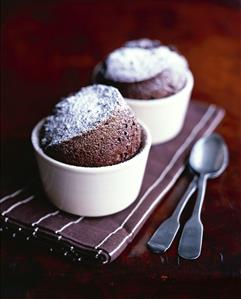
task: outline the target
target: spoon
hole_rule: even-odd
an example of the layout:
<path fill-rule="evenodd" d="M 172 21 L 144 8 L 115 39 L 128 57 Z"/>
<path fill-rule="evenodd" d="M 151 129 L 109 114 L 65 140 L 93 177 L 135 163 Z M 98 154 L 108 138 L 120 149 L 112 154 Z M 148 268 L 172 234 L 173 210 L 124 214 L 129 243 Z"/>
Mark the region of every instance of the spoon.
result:
<path fill-rule="evenodd" d="M 201 211 L 204 199 L 204 197 L 208 178 L 216 177 L 222 173 L 228 164 L 228 150 L 226 145 L 224 141 L 220 135 L 216 134 L 212 134 L 199 140 L 194 146 L 190 156 L 189 163 L 192 170 L 197 174 L 199 174 L 198 182 L 197 183 L 198 193 L 196 201 L 192 215 L 185 225 L 182 233 L 179 245 L 178 252 L 180 256 L 186 259 L 195 259 L 199 257 L 201 253 L 202 242 L 203 236 L 203 226 L 201 220 Z"/>
<path fill-rule="evenodd" d="M 188 201 L 191 197 L 195 191 L 197 187 L 198 176 L 196 174 L 195 176 L 184 194 L 178 204 L 171 216 L 162 223 L 155 232 L 150 239 L 147 244 L 148 248 L 155 253 L 162 253 L 166 251 L 171 245 L 177 233 L 180 226 L 180 216 Z M 222 167 L 216 172 L 210 173 L 210 178 L 215 178 L 219 176 L 225 169 L 228 163 L 228 152 L 225 144 L 226 149 L 225 150 L 223 162 Z M 194 146 L 195 147 L 198 142 L 203 142 L 212 136 L 219 136 L 216 134 L 214 134 L 209 137 L 204 137 L 199 140 Z M 194 151 L 193 147 L 192 153 Z"/>

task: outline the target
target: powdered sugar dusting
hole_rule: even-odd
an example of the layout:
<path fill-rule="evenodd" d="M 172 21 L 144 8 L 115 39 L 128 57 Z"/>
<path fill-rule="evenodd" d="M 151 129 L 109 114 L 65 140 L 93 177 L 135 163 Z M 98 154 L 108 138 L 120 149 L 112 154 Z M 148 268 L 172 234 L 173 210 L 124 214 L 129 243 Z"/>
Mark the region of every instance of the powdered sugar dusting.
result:
<path fill-rule="evenodd" d="M 96 127 L 99 124 L 107 120 L 114 110 L 118 107 L 119 110 L 124 109 L 128 109 L 128 106 L 119 92 L 116 88 L 99 84 L 86 87 L 81 89 L 79 92 L 64 99 L 55 106 L 53 111 L 53 115 L 47 117 L 43 127 L 45 134 L 44 138 L 41 139 L 41 145 L 45 147 L 49 145 L 58 144 L 85 133 Z"/>
<path fill-rule="evenodd" d="M 142 38 L 140 39 L 128 41 L 125 44 L 124 42 L 124 47 L 136 48 L 142 48 L 149 49 L 159 47 L 161 44 L 162 43 L 158 40 L 153 40 L 146 38 Z"/>
<path fill-rule="evenodd" d="M 150 48 L 132 47 L 123 47 L 118 49 L 114 51 L 107 57 L 106 62 L 106 67 L 107 67 L 105 75 L 106 78 L 117 82 L 130 83 L 142 81 L 149 79 L 157 75 L 165 70 L 174 74 L 177 78 L 185 76 L 188 68 L 187 60 L 182 56 L 165 46 L 159 46 L 159 47 L 148 49 Z"/>

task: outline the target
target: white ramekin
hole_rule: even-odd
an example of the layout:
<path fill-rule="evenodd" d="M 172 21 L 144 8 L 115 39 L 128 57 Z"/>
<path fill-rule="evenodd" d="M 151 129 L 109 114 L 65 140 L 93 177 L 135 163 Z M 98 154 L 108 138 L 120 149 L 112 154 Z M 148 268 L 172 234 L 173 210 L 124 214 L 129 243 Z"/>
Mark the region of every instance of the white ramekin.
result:
<path fill-rule="evenodd" d="M 143 145 L 139 152 L 133 157 L 125 162 L 110 166 L 98 167 L 82 167 L 66 164 L 53 159 L 46 155 L 39 146 L 39 132 L 44 120 L 41 120 L 35 127 L 32 132 L 31 140 L 36 156 L 43 187 L 50 201 L 57 207 L 62 210 L 76 215 L 93 217 L 109 215 L 120 211 L 124 209 L 134 202 L 138 195 L 140 190 L 151 144 L 151 136 L 147 127 L 140 121 L 143 134 Z"/>
<path fill-rule="evenodd" d="M 133 110 L 138 119 L 142 120 L 148 127 L 151 133 L 152 137 L 152 145 L 156 144 L 163 143 L 170 140 L 176 136 L 181 130 L 183 126 L 189 102 L 194 83 L 193 74 L 189 71 L 187 74 L 187 80 L 186 84 L 182 90 L 171 96 L 159 99 L 150 100 L 146 100 L 134 99 L 125 98 L 128 104 Z"/>

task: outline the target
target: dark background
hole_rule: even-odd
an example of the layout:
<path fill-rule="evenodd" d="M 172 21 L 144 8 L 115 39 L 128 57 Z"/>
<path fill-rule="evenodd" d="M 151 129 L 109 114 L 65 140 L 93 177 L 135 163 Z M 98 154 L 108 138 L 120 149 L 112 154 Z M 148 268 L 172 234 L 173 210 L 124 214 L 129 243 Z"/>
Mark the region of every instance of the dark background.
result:
<path fill-rule="evenodd" d="M 187 58 L 195 78 L 193 98 L 223 106 L 226 110 L 226 117 L 218 130 L 228 143 L 230 151 L 230 166 L 222 177 L 209 183 L 203 214 L 205 229 L 204 247 L 202 255 L 197 261 L 191 262 L 177 259 L 176 244 L 161 258 L 150 253 L 145 246 L 146 242 L 160 222 L 169 215 L 183 191 L 182 181 L 166 197 L 132 243 L 127 249 L 113 264 L 98 268 L 72 264 L 58 257 L 49 255 L 44 248 L 18 240 L 11 241 L 8 236 L 3 238 L 1 249 L 2 298 L 118 298 L 238 298 L 240 294 L 241 253 L 240 238 L 241 201 L 240 186 L 241 176 L 240 163 L 241 57 L 241 18 L 239 1 L 154 1 L 150 0 L 118 1 L 98 0 L 86 1 L 69 0 L 43 1 L 21 1 L 3 0 L 1 4 L 1 170 L 3 188 L 15 187 L 25 182 L 35 169 L 32 151 L 29 142 L 29 138 L 32 127 L 44 116 L 49 113 L 53 105 L 61 98 L 89 83 L 92 69 L 104 56 L 127 40 L 142 37 L 159 39 L 166 44 L 174 44 Z"/>

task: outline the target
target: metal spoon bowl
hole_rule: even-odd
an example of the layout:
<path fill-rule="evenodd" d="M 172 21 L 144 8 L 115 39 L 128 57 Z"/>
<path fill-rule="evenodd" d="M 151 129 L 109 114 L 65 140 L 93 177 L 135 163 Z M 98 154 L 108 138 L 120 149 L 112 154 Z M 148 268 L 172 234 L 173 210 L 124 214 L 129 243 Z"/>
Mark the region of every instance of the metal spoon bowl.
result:
<path fill-rule="evenodd" d="M 227 166 L 228 162 L 228 149 L 222 137 L 215 133 L 207 137 L 200 138 L 195 144 L 191 152 L 189 160 L 189 164 L 194 172 L 200 174 L 205 174 L 210 177 L 214 178 L 221 174 Z"/>

